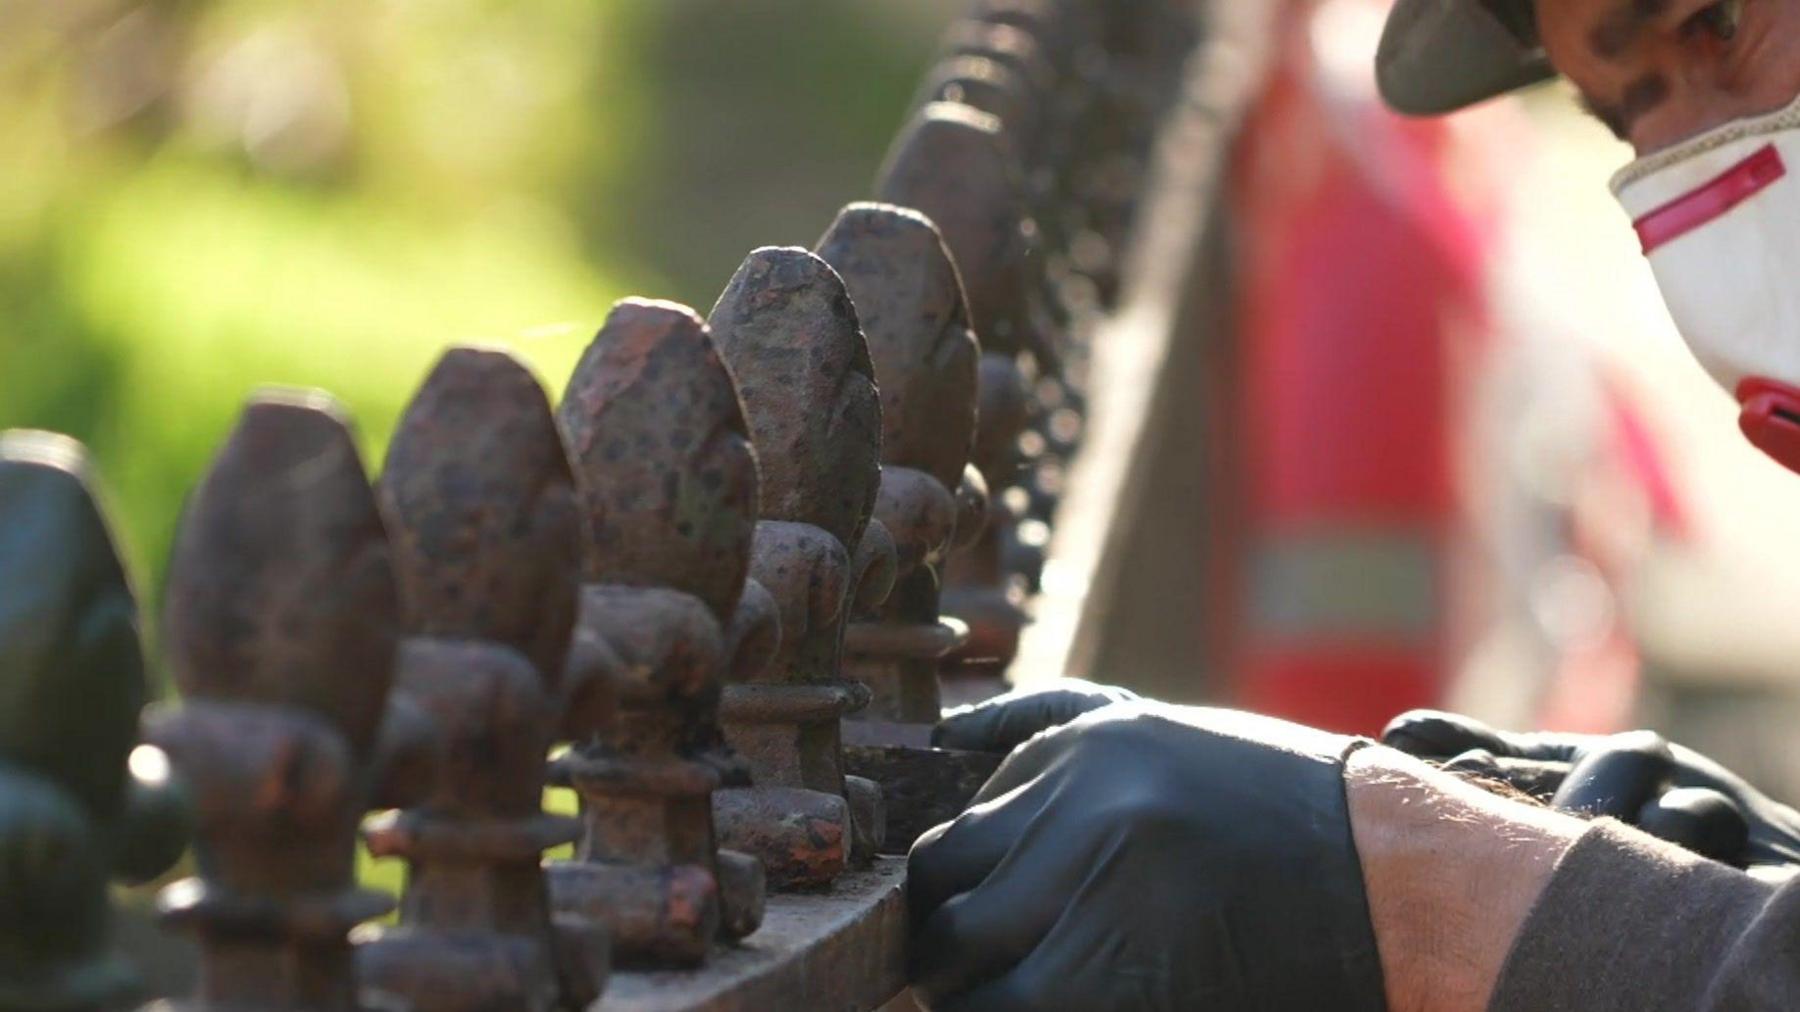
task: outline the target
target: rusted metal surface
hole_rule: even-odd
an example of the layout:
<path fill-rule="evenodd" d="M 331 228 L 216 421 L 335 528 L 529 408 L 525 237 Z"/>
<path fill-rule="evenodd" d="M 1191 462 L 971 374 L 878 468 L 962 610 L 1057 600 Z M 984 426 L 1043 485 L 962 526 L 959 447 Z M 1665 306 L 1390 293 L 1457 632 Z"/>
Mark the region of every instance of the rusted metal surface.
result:
<path fill-rule="evenodd" d="M 935 226 L 918 212 L 880 204 L 855 204 L 842 211 L 819 245 L 819 255 L 836 268 L 858 309 L 879 386 L 883 426 L 881 482 L 875 512 L 892 536 L 898 553 L 895 588 L 881 606 L 858 615 L 846 634 L 850 675 L 871 688 L 872 703 L 861 715 L 871 719 L 928 723 L 938 718 L 937 666 L 940 658 L 960 643 L 963 629 L 938 618 L 940 571 L 959 524 L 985 522 L 960 510 L 956 495 L 975 435 L 979 346 L 972 331 L 957 272 Z"/>
<path fill-rule="evenodd" d="M 0 1007 L 18 1010 L 111 1008 L 131 996 L 138 982 L 114 947 L 107 901 L 109 880 L 135 881 L 158 874 L 178 857 L 186 839 L 183 814 L 159 768 L 162 753 L 137 744 L 139 711 L 147 694 L 134 595 L 95 494 L 87 452 L 73 440 L 45 432 L 0 432 L 0 571 L 7 583 L 0 595 L 0 867 Z"/>
<path fill-rule="evenodd" d="M 580 823 L 541 810 L 546 757 L 561 718 L 560 680 L 575 616 L 580 519 L 570 470 L 544 392 L 525 367 L 505 352 L 458 348 L 445 353 L 407 408 L 388 453 L 378 492 L 399 582 L 406 635 L 399 657 L 394 696 L 429 716 L 441 737 L 443 764 L 420 806 L 384 814 L 364 824 L 364 837 L 372 854 L 405 858 L 408 868 L 398 927 L 359 940 L 358 969 L 366 992 L 393 998 L 419 1011 L 547 1010 L 582 1005 L 597 997 L 611 954 L 604 936 L 574 932 L 556 945 L 541 852 L 579 837 Z M 558 951 L 578 958 L 559 969 Z"/>
<path fill-rule="evenodd" d="M 1199 39 L 1199 4 L 1170 0 L 1113 0 L 1076 5 L 1082 24 L 1080 41 L 1072 53 L 1073 89 L 1066 92 L 1063 144 L 1042 154 L 1058 166 L 1058 230 L 1070 236 L 1078 269 L 1092 282 L 1103 306 L 1115 306 L 1122 281 L 1123 253 L 1132 242 L 1141 196 L 1147 189 L 1156 134 L 1179 95 L 1185 66 Z"/>
<path fill-rule="evenodd" d="M 888 827 L 883 853 L 904 855 L 924 832 L 963 813 L 981 787 L 997 769 L 1004 756 L 988 753 L 956 751 L 902 744 L 847 744 L 847 763 L 860 774 L 880 784 L 888 803 Z"/>
<path fill-rule="evenodd" d="M 742 852 L 759 856 L 771 884 L 778 889 L 827 886 L 847 864 L 851 843 L 850 812 L 846 798 L 821 791 L 773 786 L 731 788 L 715 794 L 715 817 L 720 837 Z"/>
<path fill-rule="evenodd" d="M 1010 660 L 1025 620 L 1021 592 L 1002 569 L 1001 554 L 1016 518 L 1004 493 L 1021 475 L 1017 442 L 1031 415 L 1029 393 L 1034 364 L 1051 365 L 1059 359 L 1062 336 L 1048 323 L 1051 314 L 1043 308 L 1044 269 L 1018 156 L 1004 137 L 1000 119 L 959 103 L 939 102 L 921 107 L 899 137 L 883 169 L 876 189 L 882 199 L 920 210 L 937 225 L 961 273 L 974 326 L 984 352 L 979 367 L 979 421 L 973 459 L 994 499 L 988 528 L 976 542 L 950 562 L 944 610 L 970 626 L 970 641 L 956 655 L 959 664 L 1003 669 Z"/>
<path fill-rule="evenodd" d="M 1029 214 L 1020 164 L 1003 135 L 999 118 L 960 103 L 936 101 L 921 108 L 901 132 L 880 173 L 875 189 L 879 200 L 920 210 L 938 227 L 961 272 L 973 322 L 985 351 L 1007 355 L 1030 351 L 1047 363 L 1055 358 L 1050 336 L 1040 326 L 1031 303 L 1040 280 L 1035 276 L 1034 223 Z"/>
<path fill-rule="evenodd" d="M 720 938 L 748 934 L 761 921 L 763 881 L 756 863 L 718 848 L 712 805 L 716 787 L 743 779 L 743 771 L 724 746 L 717 715 L 720 687 L 738 649 L 765 650 L 762 635 L 733 624 L 745 586 L 758 490 L 756 464 L 733 384 L 700 319 L 685 306 L 634 299 L 619 303 L 575 369 L 557 416 L 575 470 L 585 537 L 579 623 L 583 665 L 601 670 L 616 688 L 617 718 L 602 708 L 576 716 L 593 722 L 567 727 L 574 742 L 559 771 L 581 796 L 584 831 L 574 860 L 549 865 L 553 903 L 572 921 L 606 924 L 621 965 L 697 966 Z"/>
<path fill-rule="evenodd" d="M 866 1010 L 879 1008 L 904 989 L 907 922 L 904 900 L 904 860 L 881 857 L 867 870 L 851 870 L 839 877 L 830 893 L 771 895 L 762 929 L 743 943 L 721 953 L 698 972 L 618 973 L 591 1012 L 773 1012 L 791 1010 Z"/>
<path fill-rule="evenodd" d="M 975 438 L 979 349 L 955 267 L 936 227 L 919 212 L 878 203 L 845 207 L 819 244 L 818 254 L 837 269 L 858 309 L 880 392 L 883 426 L 881 483 L 875 513 L 893 537 L 897 552 L 895 588 L 881 605 L 860 611 L 845 633 L 846 671 L 871 689 L 871 704 L 845 724 L 846 760 L 852 772 L 881 786 L 888 807 L 884 852 L 904 852 L 923 830 L 958 813 L 997 764 L 994 758 L 929 749 L 929 729 L 941 712 L 938 675 L 941 659 L 966 640 L 966 627 L 939 617 L 941 571 L 961 524 L 979 529 L 987 520 L 979 499 L 958 501 Z"/>
<path fill-rule="evenodd" d="M 872 517 L 880 485 L 881 408 L 869 353 L 845 285 L 826 262 L 800 248 L 765 248 L 749 254 L 709 317 L 715 339 L 735 378 L 763 470 L 761 521 L 756 526 L 753 573 L 770 593 L 780 614 L 783 637 L 774 661 L 763 674 L 727 687 L 721 709 L 729 742 L 749 761 L 756 787 L 722 793 L 720 806 L 735 808 L 728 822 L 745 834 L 730 837 L 763 855 L 778 888 L 815 888 L 828 884 L 849 860 L 872 858 L 881 817 L 879 794 L 866 784 L 845 782 L 838 720 L 866 704 L 869 690 L 845 677 L 841 665 L 844 626 L 852 610 L 884 600 L 893 582 L 894 544 L 884 525 Z M 806 824 L 822 829 L 815 837 L 758 819 L 756 791 L 773 787 L 815 791 L 844 801 L 843 835 L 822 831 L 833 804 L 819 801 Z M 790 840 L 787 850 L 769 846 L 773 840 Z"/>
<path fill-rule="evenodd" d="M 387 770 L 407 769 L 415 757 L 400 745 L 409 738 L 383 719 L 401 627 L 399 597 L 380 515 L 347 426 L 337 408 L 321 395 L 268 393 L 251 402 L 187 507 L 171 562 L 163 637 L 185 704 L 150 724 L 150 739 L 165 748 L 195 801 L 198 816 L 197 877 L 169 886 L 160 897 L 166 923 L 196 935 L 202 950 L 199 990 L 185 1006 L 198 1009 L 299 1008 L 348 1011 L 359 1008 L 349 933 L 356 924 L 390 910 L 389 898 L 356 887 L 353 858 L 358 820 L 374 801 L 408 802 L 406 783 L 383 783 Z"/>

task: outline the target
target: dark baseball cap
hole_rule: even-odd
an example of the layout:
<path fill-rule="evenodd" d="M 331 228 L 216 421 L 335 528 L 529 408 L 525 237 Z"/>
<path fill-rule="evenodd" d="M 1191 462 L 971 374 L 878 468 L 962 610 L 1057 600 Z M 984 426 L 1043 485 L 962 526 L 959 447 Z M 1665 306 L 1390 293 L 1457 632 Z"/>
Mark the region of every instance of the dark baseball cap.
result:
<path fill-rule="evenodd" d="M 1383 99 L 1398 112 L 1419 116 L 1445 114 L 1555 76 L 1538 39 L 1531 0 L 1397 0 L 1386 24 L 1377 55 L 1377 78 Z"/>

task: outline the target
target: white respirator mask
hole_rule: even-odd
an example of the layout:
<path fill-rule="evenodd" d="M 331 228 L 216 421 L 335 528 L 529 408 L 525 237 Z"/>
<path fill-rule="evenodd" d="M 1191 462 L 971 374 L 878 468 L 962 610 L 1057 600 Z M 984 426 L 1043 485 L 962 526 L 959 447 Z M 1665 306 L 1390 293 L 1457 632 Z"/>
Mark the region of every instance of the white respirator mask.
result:
<path fill-rule="evenodd" d="M 1631 217 L 1669 310 L 1686 344 L 1709 374 L 1737 398 L 1741 406 L 1740 427 L 1751 442 L 1791 470 L 1800 471 L 1800 100 L 1777 113 L 1733 122 L 1626 167 L 1613 178 L 1612 190 Z"/>

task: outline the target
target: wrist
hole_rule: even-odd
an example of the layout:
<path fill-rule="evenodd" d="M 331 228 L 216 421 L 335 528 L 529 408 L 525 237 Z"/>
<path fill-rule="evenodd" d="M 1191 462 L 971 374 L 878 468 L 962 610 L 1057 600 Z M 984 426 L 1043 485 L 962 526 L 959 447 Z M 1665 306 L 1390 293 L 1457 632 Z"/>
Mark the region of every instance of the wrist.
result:
<path fill-rule="evenodd" d="M 1486 1008 L 1507 953 L 1559 859 L 1584 829 L 1582 822 L 1541 807 L 1496 796 L 1387 748 L 1362 748 L 1346 764 L 1344 782 L 1391 1012 L 1480 1012 Z"/>

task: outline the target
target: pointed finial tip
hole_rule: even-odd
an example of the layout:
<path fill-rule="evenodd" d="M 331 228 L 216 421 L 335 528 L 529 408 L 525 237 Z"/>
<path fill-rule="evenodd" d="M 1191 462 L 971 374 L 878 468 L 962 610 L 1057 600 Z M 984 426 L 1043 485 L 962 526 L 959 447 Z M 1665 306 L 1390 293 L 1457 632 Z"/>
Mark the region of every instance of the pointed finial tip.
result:
<path fill-rule="evenodd" d="M 514 368 L 528 368 L 522 359 L 505 346 L 476 343 L 463 343 L 446 347 L 439 357 L 437 368 L 449 366 L 459 369 L 475 369 L 510 370 Z"/>
<path fill-rule="evenodd" d="M 940 231 L 926 214 L 914 208 L 878 201 L 861 201 L 849 204 L 841 209 L 820 244 L 821 250 L 835 238 L 846 235 L 888 235 L 912 233 L 926 233 L 936 238 Z M 830 257 L 821 252 L 822 256 L 829 262 Z"/>
<path fill-rule="evenodd" d="M 78 441 L 68 436 L 48 431 L 25 429 L 0 431 L 0 461 L 38 466 L 66 472 L 84 480 L 89 470 L 89 460 L 86 448 Z"/>
<path fill-rule="evenodd" d="M 829 289 L 842 289 L 841 281 L 828 263 L 804 248 L 771 246 L 754 249 L 746 258 L 728 291 L 744 285 L 753 286 L 760 295 L 777 292 L 793 292 L 819 286 Z"/>
<path fill-rule="evenodd" d="M 935 101 L 923 106 L 918 116 L 918 123 L 921 128 L 936 127 L 942 129 L 947 128 L 982 134 L 1000 135 L 1002 129 L 1000 117 L 959 102 Z"/>
<path fill-rule="evenodd" d="M 954 273 L 955 269 L 939 228 L 926 214 L 913 208 L 878 202 L 860 202 L 843 207 L 819 243 L 817 253 L 840 274 L 848 286 L 855 288 L 852 276 L 872 272 L 888 276 L 896 271 L 896 257 L 910 261 L 919 258 L 932 263 L 934 268 Z M 860 300 L 861 295 L 853 290 L 852 297 Z"/>
<path fill-rule="evenodd" d="M 476 398 L 485 402 L 504 401 L 524 391 L 534 391 L 541 397 L 544 389 L 536 374 L 528 364 L 508 349 L 495 346 L 457 345 L 445 349 L 420 387 L 420 398 L 425 399 L 432 395 Z"/>
<path fill-rule="evenodd" d="M 341 421 L 347 421 L 349 414 L 347 408 L 331 393 L 322 389 L 272 385 L 258 388 L 253 392 L 246 405 L 245 414 L 274 417 L 300 413 L 317 413 L 329 415 Z"/>
<path fill-rule="evenodd" d="M 705 322 L 695 309 L 685 304 L 669 300 L 632 296 L 621 299 L 614 303 L 609 312 L 606 323 L 608 327 L 616 323 L 659 323 L 666 327 L 688 324 L 704 328 Z"/>
<path fill-rule="evenodd" d="M 799 247 L 764 247 L 750 252 L 716 303 L 708 320 L 716 339 L 729 357 L 736 356 L 736 346 L 746 341 L 757 346 L 830 340 L 861 343 L 861 326 L 846 285 L 832 265 L 818 255 Z"/>

